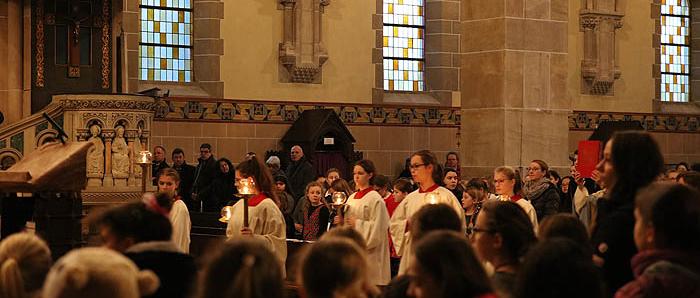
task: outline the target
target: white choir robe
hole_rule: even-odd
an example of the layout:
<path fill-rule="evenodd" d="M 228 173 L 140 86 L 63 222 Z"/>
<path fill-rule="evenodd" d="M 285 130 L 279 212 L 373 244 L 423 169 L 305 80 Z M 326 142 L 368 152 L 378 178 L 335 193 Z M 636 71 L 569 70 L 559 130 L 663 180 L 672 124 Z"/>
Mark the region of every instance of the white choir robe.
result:
<path fill-rule="evenodd" d="M 185 203 L 181 199 L 174 202 L 170 212 L 169 217 L 172 227 L 172 236 L 171 238 L 176 247 L 183 253 L 189 254 L 190 245 L 191 239 L 190 241 L 191 222 L 188 209 Z"/>
<path fill-rule="evenodd" d="M 285 274 L 285 264 L 287 255 L 286 232 L 286 227 L 284 218 L 282 213 L 272 199 L 266 198 L 255 206 L 249 205 L 249 226 L 255 239 L 260 240 L 265 244 L 278 259 L 282 269 L 282 273 Z M 239 239 L 243 236 L 240 231 L 243 226 L 244 206 L 244 202 L 242 198 L 232 206 L 230 219 L 227 226 L 226 233 L 228 239 Z"/>
<path fill-rule="evenodd" d="M 466 231 L 466 223 L 464 210 L 452 192 L 443 187 L 439 187 L 431 192 L 421 193 L 417 190 L 407 195 L 403 201 L 396 208 L 391 218 L 390 225 L 390 232 L 395 250 L 401 258 L 398 274 L 401 275 L 406 273 L 410 263 L 410 259 L 412 255 L 412 236 L 409 230 L 407 230 L 407 223 L 416 212 L 422 207 L 430 203 L 426 197 L 429 193 L 433 193 L 437 194 L 437 203 L 447 204 L 454 209 L 460 219 L 463 233 Z"/>
<path fill-rule="evenodd" d="M 372 190 L 359 199 L 355 199 L 357 192 L 351 195 L 347 201 L 346 217 L 355 217 L 354 229 L 358 231 L 366 241 L 368 252 L 368 260 L 370 268 L 370 281 L 377 285 L 387 285 L 391 279 L 389 242 L 386 234 L 389 227 L 389 218 L 388 211 L 382 198 L 377 191 Z"/>
<path fill-rule="evenodd" d="M 538 221 L 536 211 L 531 203 L 527 200 L 523 198 L 522 198 L 514 202 L 517 204 L 524 210 L 531 222 L 532 223 L 535 234 L 537 234 L 538 228 Z M 511 201 L 509 197 L 503 196 L 498 196 L 499 200 L 504 201 Z"/>

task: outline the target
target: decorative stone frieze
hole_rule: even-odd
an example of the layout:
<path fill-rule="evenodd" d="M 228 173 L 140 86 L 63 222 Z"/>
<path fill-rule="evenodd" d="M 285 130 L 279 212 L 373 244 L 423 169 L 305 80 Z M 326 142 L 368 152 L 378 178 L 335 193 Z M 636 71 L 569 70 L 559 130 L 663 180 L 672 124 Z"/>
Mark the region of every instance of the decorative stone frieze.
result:
<path fill-rule="evenodd" d="M 586 1 L 584 8 L 580 11 L 580 29 L 584 34 L 584 58 L 581 64 L 582 86 L 582 93 L 594 95 L 613 95 L 615 79 L 620 78 L 621 74 L 616 55 L 616 30 L 621 28 L 623 24 L 622 21 L 624 13 L 618 10 L 617 0 L 593 0 L 591 1 Z"/>
<path fill-rule="evenodd" d="M 280 72 L 280 81 L 295 83 L 321 83 L 321 67 L 328 58 L 328 53 L 322 41 L 322 16 L 325 6 L 330 5 L 330 0 L 278 0 L 280 8 L 284 11 L 283 16 L 284 35 L 283 40 L 279 45 L 279 56 L 281 65 Z"/>

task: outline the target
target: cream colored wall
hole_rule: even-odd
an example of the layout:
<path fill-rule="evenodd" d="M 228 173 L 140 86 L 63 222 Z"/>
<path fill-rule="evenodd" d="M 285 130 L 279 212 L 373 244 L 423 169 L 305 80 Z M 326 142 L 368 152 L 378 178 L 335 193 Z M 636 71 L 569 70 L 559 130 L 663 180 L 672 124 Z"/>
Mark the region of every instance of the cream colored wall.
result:
<path fill-rule="evenodd" d="M 224 41 L 224 55 L 222 59 L 221 77 L 224 82 L 224 98 L 237 99 L 349 102 L 358 103 L 371 103 L 371 95 L 374 79 L 374 72 L 371 57 L 375 34 L 372 28 L 372 16 L 376 9 L 376 1 L 331 1 L 323 16 L 323 30 L 322 37 L 330 58 L 323 65 L 322 84 L 302 84 L 280 83 L 278 77 L 279 60 L 278 55 L 278 43 L 282 40 L 283 28 L 283 18 L 282 11 L 277 9 L 277 1 L 267 1 L 257 0 L 245 2 L 227 1 L 224 6 L 225 14 L 221 30 Z"/>
<path fill-rule="evenodd" d="M 581 94 L 581 61 L 583 57 L 583 33 L 579 31 L 579 11 L 581 7 L 582 1 L 578 0 L 569 1 L 569 53 L 568 94 L 572 100 L 572 109 L 580 110 L 630 112 L 652 112 L 652 101 L 655 95 L 655 88 L 652 73 L 655 54 L 652 45 L 652 35 L 654 31 L 654 21 L 651 17 L 651 0 L 644 0 L 624 1 L 624 10 L 623 27 L 616 32 L 619 65 L 622 75 L 614 84 L 614 96 L 593 96 Z"/>

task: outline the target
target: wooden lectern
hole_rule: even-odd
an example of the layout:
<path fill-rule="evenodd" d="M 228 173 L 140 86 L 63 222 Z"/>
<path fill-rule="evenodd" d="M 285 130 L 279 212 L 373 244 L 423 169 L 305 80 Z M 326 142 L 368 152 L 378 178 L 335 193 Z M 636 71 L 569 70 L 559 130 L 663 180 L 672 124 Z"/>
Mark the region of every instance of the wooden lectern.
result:
<path fill-rule="evenodd" d="M 31 220 L 35 222 L 36 233 L 46 241 L 50 248 L 54 257 L 61 256 L 70 250 L 83 244 L 81 234 L 82 203 L 80 192 L 86 185 L 86 156 L 88 149 L 93 145 L 89 142 L 70 142 L 65 144 L 57 143 L 49 143 L 41 146 L 6 171 L 0 172 L 0 204 L 2 208 L 2 212 L 0 237 L 4 238 L 10 234 L 21 231 L 25 226 L 26 221 Z"/>

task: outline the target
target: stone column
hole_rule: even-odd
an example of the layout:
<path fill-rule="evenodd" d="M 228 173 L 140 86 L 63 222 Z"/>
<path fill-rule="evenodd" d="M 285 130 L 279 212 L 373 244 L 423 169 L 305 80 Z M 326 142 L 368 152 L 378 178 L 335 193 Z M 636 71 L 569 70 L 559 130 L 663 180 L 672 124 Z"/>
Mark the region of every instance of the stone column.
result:
<path fill-rule="evenodd" d="M 115 133 L 113 129 L 103 129 L 102 135 L 104 139 L 105 143 L 105 176 L 103 182 L 103 186 L 108 187 L 113 187 L 114 183 L 112 175 L 112 141 L 115 136 Z"/>
<path fill-rule="evenodd" d="M 3 65 L 3 70 L 0 75 L 0 112 L 2 112 L 5 118 L 4 124 L 12 123 L 21 119 L 23 114 L 23 20 L 24 22 L 22 1 L 18 0 L 10 0 L 0 2 L 0 41 L 0 65 Z"/>
<path fill-rule="evenodd" d="M 461 154 L 464 176 L 482 176 L 491 174 L 494 167 L 505 165 L 525 168 L 533 158 L 547 161 L 554 168 L 568 167 L 568 115 L 570 111 L 570 100 L 567 94 L 567 67 L 568 0 L 463 0 L 462 4 L 461 23 L 461 68 L 460 72 L 461 96 Z"/>

